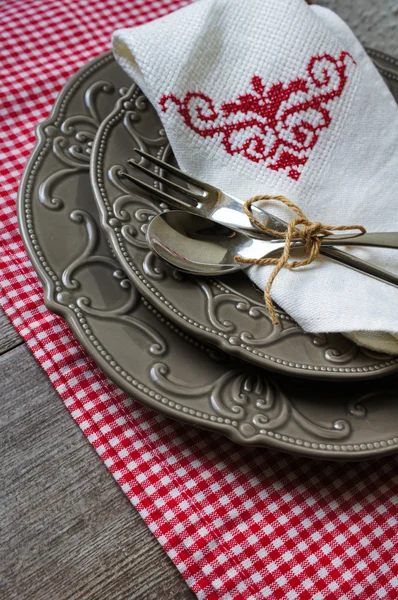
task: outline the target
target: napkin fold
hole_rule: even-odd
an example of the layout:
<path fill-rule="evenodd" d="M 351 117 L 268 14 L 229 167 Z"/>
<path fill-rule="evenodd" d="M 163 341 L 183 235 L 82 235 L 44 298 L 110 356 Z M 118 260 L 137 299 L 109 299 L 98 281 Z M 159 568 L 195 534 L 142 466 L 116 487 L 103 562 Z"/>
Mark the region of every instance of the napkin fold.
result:
<path fill-rule="evenodd" d="M 141 27 L 120 29 L 113 34 L 113 50 L 118 63 L 137 83 L 157 110 L 179 164 L 182 169 L 244 200 L 256 194 L 283 194 L 299 206 L 310 219 L 333 225 L 362 224 L 370 231 L 398 231 L 398 109 L 394 99 L 360 43 L 341 19 L 328 9 L 308 5 L 302 0 L 202 0 Z M 281 271 L 274 282 L 271 293 L 274 300 L 308 332 L 341 332 L 358 343 L 378 351 L 398 353 L 398 289 L 320 257 L 314 263 L 301 269 Z M 390 271 L 398 271 L 398 252 L 391 250 L 349 248 L 351 252 Z M 246 273 L 260 288 L 264 287 L 273 267 L 251 267 Z M 294 216 L 270 204 L 267 209 L 288 221 Z"/>

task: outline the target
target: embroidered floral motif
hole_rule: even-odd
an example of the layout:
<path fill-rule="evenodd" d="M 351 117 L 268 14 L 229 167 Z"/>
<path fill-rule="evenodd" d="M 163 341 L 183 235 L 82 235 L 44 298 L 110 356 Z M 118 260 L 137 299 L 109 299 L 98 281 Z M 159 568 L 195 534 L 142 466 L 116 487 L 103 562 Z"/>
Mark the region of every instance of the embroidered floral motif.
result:
<path fill-rule="evenodd" d="M 287 83 L 279 82 L 273 84 L 267 89 L 261 77 L 255 74 L 251 80 L 251 90 L 232 101 L 224 102 L 218 110 L 211 98 L 202 92 L 187 92 L 182 101 L 173 94 L 163 95 L 160 100 L 161 109 L 164 113 L 174 103 L 187 126 L 202 137 L 217 137 L 229 155 L 239 154 L 256 163 L 265 162 L 265 166 L 276 171 L 283 169 L 290 178 L 298 180 L 311 151 L 318 140 L 320 131 L 330 126 L 331 120 L 328 104 L 333 100 L 341 96 L 347 81 L 346 69 L 348 60 L 355 64 L 354 60 L 348 52 L 344 51 L 336 58 L 328 54 L 313 56 L 306 67 L 306 77 L 295 79 Z"/>

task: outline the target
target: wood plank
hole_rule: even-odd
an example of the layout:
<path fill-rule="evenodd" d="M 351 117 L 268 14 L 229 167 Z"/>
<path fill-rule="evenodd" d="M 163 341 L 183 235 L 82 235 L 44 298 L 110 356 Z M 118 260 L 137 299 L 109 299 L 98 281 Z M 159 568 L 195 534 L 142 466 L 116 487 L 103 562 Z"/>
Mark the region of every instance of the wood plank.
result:
<path fill-rule="evenodd" d="M 396 0 L 361 0 L 357 2 L 347 2 L 347 0 L 315 0 L 311 3 L 322 5 L 336 12 L 349 26 L 364 46 L 375 48 L 396 57 L 397 55 L 397 7 Z"/>
<path fill-rule="evenodd" d="M 0 355 L 6 352 L 19 345 L 23 344 L 23 341 L 1 308 L 0 309 Z"/>
<path fill-rule="evenodd" d="M 0 357 L 0 373 L 2 406 L 0 428 L 0 450 L 2 458 L 3 478 L 0 519 L 2 526 L 0 553 L 2 597 L 11 600 L 74 600 L 82 598 L 86 600 L 153 599 L 183 600 L 195 598 L 167 556 L 114 480 L 70 416 L 42 370 L 35 361 L 26 346 L 22 345 Z"/>

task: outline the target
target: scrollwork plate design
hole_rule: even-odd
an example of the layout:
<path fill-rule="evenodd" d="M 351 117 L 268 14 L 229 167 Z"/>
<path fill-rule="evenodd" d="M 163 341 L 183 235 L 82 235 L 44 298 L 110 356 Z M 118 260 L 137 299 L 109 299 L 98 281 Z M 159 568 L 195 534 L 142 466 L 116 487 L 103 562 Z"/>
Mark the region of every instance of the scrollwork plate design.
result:
<path fill-rule="evenodd" d="M 148 407 L 193 425 L 221 433 L 242 444 L 271 447 L 318 457 L 358 459 L 395 451 L 398 446 L 398 427 L 397 376 L 378 381 L 327 384 L 277 376 L 243 364 L 187 335 L 138 293 L 115 258 L 104 234 L 99 226 L 95 202 L 89 186 L 86 161 L 69 155 L 70 142 L 53 142 L 61 135 L 72 135 L 81 143 L 88 143 L 96 125 L 111 109 L 128 80 L 114 62 L 110 54 L 106 54 L 85 66 L 64 88 L 49 119 L 39 127 L 37 143 L 22 181 L 18 201 L 20 229 L 28 252 L 44 286 L 46 306 L 64 317 L 77 337 L 95 361 L 116 384 Z M 231 332 L 229 320 L 223 312 L 223 303 L 234 306 L 235 311 L 248 312 L 251 319 L 262 318 L 250 295 L 235 297 L 233 288 L 217 282 L 205 282 L 206 288 L 200 292 L 210 294 L 214 321 L 229 337 Z M 135 225 L 126 233 L 142 241 L 149 210 L 156 211 L 156 207 L 142 206 L 134 200 L 119 203 L 118 215 L 108 215 L 124 226 Z M 146 248 L 132 245 L 146 261 L 146 267 L 152 282 L 161 275 L 160 268 L 149 256 Z M 145 99 L 138 96 L 137 103 L 128 107 L 131 123 L 135 123 L 134 110 L 145 112 Z M 294 336 L 295 324 L 287 320 L 284 326 L 287 336 Z M 124 213 L 130 206 L 135 210 L 135 222 L 131 223 Z M 179 286 L 181 275 L 167 272 L 165 276 Z M 62 183 L 64 174 L 68 183 L 66 189 Z M 121 195 L 130 193 L 118 188 Z"/>

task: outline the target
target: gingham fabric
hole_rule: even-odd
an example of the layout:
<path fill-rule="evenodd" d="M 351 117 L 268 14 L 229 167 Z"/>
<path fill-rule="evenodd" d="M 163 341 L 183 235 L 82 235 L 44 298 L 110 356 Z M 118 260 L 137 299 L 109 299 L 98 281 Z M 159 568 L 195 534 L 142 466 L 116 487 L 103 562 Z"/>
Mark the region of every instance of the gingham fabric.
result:
<path fill-rule="evenodd" d="M 67 409 L 198 597 L 209 599 L 353 599 L 357 600 L 396 599 L 398 595 L 397 505 L 398 501 L 397 457 L 356 464 L 329 464 L 236 445 L 216 435 L 180 425 L 141 406 L 111 383 L 88 357 L 64 322 L 44 308 L 42 288 L 25 252 L 17 227 L 16 208 L 17 189 L 23 168 L 34 145 L 34 126 L 48 115 L 55 98 L 68 78 L 87 60 L 109 48 L 111 32 L 117 28 L 140 23 L 180 7 L 181 0 L 133 1 L 47 0 L 9 0 L 1 5 L 0 51 L 2 55 L 1 114 L 2 144 L 1 148 L 0 279 L 2 307 L 52 381 Z"/>

